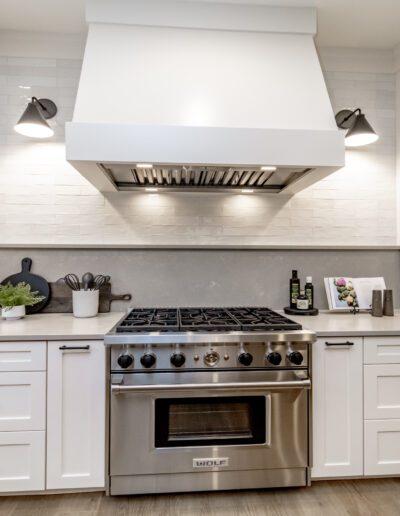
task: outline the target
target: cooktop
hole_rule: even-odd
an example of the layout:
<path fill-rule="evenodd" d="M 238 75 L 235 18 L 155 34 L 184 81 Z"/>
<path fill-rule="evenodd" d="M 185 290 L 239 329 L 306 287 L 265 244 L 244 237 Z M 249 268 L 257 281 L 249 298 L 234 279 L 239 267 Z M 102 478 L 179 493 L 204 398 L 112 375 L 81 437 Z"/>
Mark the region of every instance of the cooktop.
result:
<path fill-rule="evenodd" d="M 116 333 L 164 332 L 189 332 L 247 331 L 245 332 L 296 330 L 302 329 L 301 325 L 268 308 L 262 307 L 238 307 L 226 308 L 204 307 L 190 307 L 186 308 L 133 308 L 116 328 Z"/>

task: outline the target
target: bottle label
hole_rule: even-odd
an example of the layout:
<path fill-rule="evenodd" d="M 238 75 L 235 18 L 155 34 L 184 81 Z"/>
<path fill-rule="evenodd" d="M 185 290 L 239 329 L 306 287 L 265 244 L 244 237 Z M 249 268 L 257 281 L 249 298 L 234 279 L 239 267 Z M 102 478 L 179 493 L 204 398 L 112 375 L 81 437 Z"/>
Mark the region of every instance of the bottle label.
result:
<path fill-rule="evenodd" d="M 305 292 L 306 297 L 307 296 L 310 307 L 312 304 L 312 289 L 306 289 Z"/>
<path fill-rule="evenodd" d="M 298 284 L 294 284 L 292 285 L 291 296 L 291 301 L 295 306 L 296 304 L 296 302 L 299 295 L 299 286 Z"/>
<path fill-rule="evenodd" d="M 307 310 L 309 306 L 309 302 L 308 299 L 297 299 L 297 307 L 298 309 Z"/>

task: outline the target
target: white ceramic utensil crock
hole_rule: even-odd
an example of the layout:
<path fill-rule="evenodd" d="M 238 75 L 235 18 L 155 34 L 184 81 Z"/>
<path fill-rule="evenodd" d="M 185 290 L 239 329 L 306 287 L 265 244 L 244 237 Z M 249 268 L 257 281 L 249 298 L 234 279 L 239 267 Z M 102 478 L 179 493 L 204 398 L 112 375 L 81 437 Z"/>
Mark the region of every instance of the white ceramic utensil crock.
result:
<path fill-rule="evenodd" d="M 80 318 L 87 318 L 96 316 L 98 312 L 99 302 L 99 290 L 72 290 L 73 300 L 73 316 Z"/>

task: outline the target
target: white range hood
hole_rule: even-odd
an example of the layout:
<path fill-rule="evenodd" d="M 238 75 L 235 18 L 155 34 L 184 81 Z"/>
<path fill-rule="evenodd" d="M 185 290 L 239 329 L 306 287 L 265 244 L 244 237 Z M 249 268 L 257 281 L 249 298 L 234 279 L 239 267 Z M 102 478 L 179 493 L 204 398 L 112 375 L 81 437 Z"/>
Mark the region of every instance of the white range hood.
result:
<path fill-rule="evenodd" d="M 337 128 L 313 40 L 316 30 L 316 11 L 312 8 L 284 8 L 178 0 L 87 0 L 88 36 L 73 120 L 66 128 L 67 160 L 101 191 L 127 190 L 153 187 L 184 191 L 193 189 L 202 191 L 250 188 L 267 192 L 295 193 L 344 165 L 344 137 Z M 153 168 L 137 168 L 138 163 L 152 164 Z M 263 166 L 276 166 L 278 171 L 262 170 Z"/>

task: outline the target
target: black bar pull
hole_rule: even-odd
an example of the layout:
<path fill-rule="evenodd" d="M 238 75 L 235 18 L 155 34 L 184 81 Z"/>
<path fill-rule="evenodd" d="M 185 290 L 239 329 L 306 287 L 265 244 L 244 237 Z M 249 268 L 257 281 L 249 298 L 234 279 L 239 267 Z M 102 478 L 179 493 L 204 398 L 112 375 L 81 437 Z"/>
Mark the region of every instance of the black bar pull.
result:
<path fill-rule="evenodd" d="M 64 351 L 65 350 L 88 350 L 90 349 L 90 345 L 82 346 L 68 346 L 62 345 L 64 346 L 60 346 L 59 349 L 60 350 Z"/>
<path fill-rule="evenodd" d="M 353 346 L 354 344 L 354 342 L 347 341 L 345 342 L 330 342 L 326 341 L 325 344 L 327 346 Z"/>

